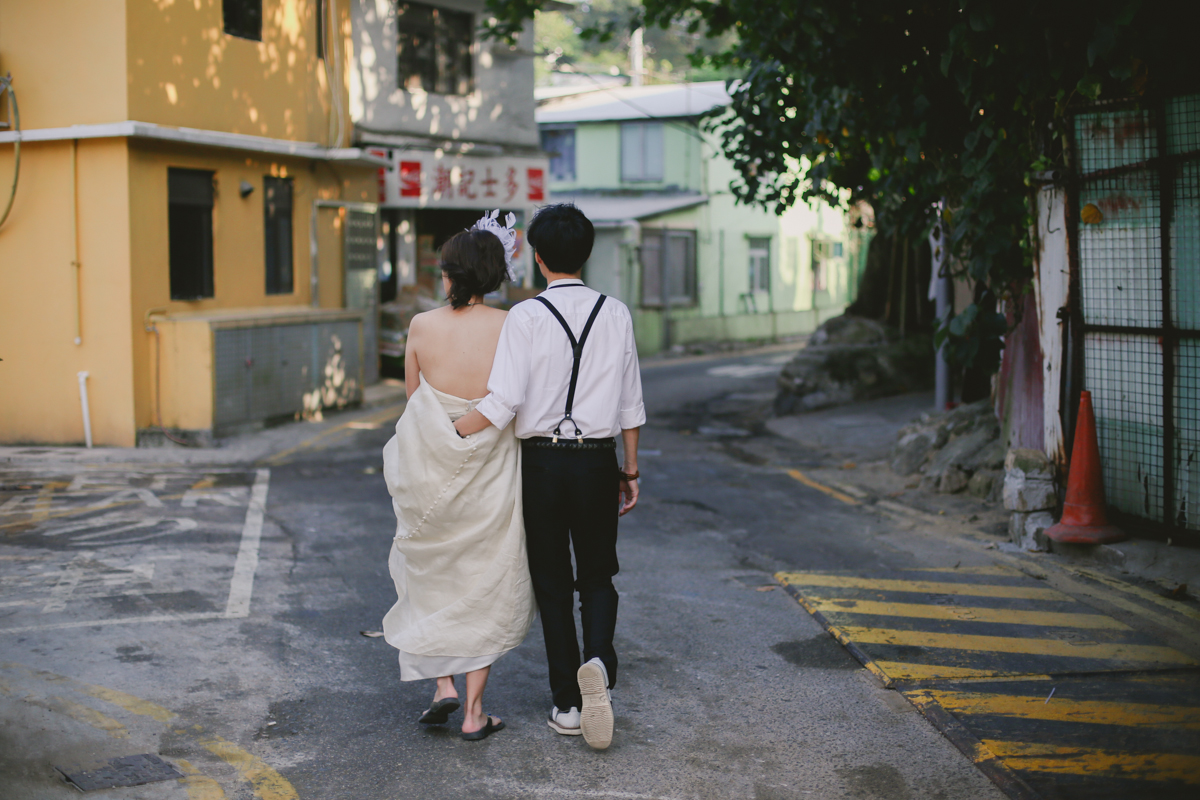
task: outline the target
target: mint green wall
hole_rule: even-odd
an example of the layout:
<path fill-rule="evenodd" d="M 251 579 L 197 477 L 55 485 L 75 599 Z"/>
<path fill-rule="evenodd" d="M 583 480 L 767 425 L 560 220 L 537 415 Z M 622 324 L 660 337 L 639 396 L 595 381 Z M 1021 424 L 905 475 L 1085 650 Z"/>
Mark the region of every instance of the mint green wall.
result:
<path fill-rule="evenodd" d="M 551 181 L 551 192 L 568 192 L 582 189 L 593 190 L 635 190 L 656 191 L 671 190 L 695 192 L 703 191 L 703 170 L 701 152 L 705 147 L 696 137 L 693 126 L 683 122 L 665 121 L 664 126 L 664 179 L 660 182 L 621 182 L 621 135 L 619 123 L 582 123 L 575 126 L 576 178 L 575 182 Z"/>
<path fill-rule="evenodd" d="M 707 194 L 707 204 L 642 220 L 642 228 L 671 228 L 697 231 L 697 303 L 689 307 L 671 307 L 672 344 L 729 339 L 768 339 L 809 333 L 825 320 L 841 313 L 854 294 L 868 236 L 845 226 L 845 212 L 820 203 L 812 207 L 800 204 L 779 215 L 737 203 L 729 187 L 736 175 L 731 163 L 724 158 L 714 137 L 681 128 L 689 123 L 669 122 L 664 125 L 664 182 L 653 184 L 620 182 L 620 127 L 618 123 L 588 123 L 576 125 L 576 182 L 551 184 L 552 193 L 582 190 L 615 191 L 689 191 Z M 662 350 L 662 310 L 640 307 L 641 274 L 634 251 L 621 230 L 597 230 L 597 245 L 584 273 L 590 285 L 625 302 L 633 313 L 638 350 L 645 356 Z M 749 294 L 749 240 L 752 236 L 771 239 L 771 291 Z M 812 240 L 842 241 L 844 257 L 829 264 L 826 290 L 813 292 Z"/>

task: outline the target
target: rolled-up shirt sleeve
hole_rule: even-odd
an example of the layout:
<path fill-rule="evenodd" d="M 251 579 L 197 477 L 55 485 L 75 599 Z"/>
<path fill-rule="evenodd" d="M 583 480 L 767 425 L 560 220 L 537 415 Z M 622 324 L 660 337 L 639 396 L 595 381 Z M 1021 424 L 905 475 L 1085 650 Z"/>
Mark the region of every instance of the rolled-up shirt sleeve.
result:
<path fill-rule="evenodd" d="M 622 430 L 637 428 L 643 425 L 646 421 L 640 373 L 640 368 L 632 326 L 632 321 L 628 316 L 625 337 L 625 358 L 620 403 L 619 424 Z"/>
<path fill-rule="evenodd" d="M 482 399 L 476 409 L 497 428 L 502 430 L 510 423 L 524 400 L 529 376 L 531 359 L 530 338 L 528 329 L 516 315 L 510 312 L 503 325 L 488 382 L 489 394 Z"/>

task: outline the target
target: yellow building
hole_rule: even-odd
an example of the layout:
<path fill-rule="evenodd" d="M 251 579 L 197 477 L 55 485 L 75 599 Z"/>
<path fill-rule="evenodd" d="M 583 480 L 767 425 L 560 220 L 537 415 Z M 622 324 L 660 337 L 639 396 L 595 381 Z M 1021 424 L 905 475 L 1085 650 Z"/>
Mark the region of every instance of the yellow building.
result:
<path fill-rule="evenodd" d="M 303 409 L 352 402 L 374 375 L 378 157 L 345 145 L 351 138 L 346 86 L 352 49 L 348 3 L 319 0 L 0 0 L 0 77 L 10 73 L 12 92 L 0 99 L 0 215 L 8 203 L 14 170 L 20 169 L 10 213 L 0 226 L 0 443 L 80 443 L 89 434 L 97 445 L 130 446 L 167 437 L 200 441 Z"/>

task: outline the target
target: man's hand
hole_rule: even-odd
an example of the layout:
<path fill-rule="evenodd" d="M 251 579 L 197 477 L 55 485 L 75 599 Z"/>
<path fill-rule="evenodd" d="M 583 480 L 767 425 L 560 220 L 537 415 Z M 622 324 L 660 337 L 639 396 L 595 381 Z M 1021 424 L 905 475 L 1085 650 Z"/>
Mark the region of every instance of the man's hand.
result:
<path fill-rule="evenodd" d="M 475 408 L 454 422 L 454 426 L 460 436 L 464 437 L 481 431 L 488 427 L 492 423 Z"/>
<path fill-rule="evenodd" d="M 639 488 L 637 479 L 630 481 L 619 480 L 619 490 L 618 494 L 619 508 L 619 516 L 623 516 L 630 511 L 636 506 L 639 495 Z"/>

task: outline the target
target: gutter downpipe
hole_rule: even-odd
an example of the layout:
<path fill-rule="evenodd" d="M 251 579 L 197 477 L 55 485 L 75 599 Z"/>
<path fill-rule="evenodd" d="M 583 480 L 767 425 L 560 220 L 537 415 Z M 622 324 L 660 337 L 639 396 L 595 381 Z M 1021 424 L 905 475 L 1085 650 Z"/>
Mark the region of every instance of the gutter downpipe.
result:
<path fill-rule="evenodd" d="M 86 381 L 90 374 L 86 371 L 81 371 L 77 373 L 86 446 L 88 449 L 92 449 L 93 443 L 88 395 Z"/>
<path fill-rule="evenodd" d="M 74 298 L 76 329 L 74 343 L 77 347 L 82 344 L 82 307 L 81 264 L 79 255 L 78 218 L 79 205 L 78 200 L 78 180 L 77 171 L 78 139 L 72 139 L 71 146 L 71 224 L 72 258 Z"/>

